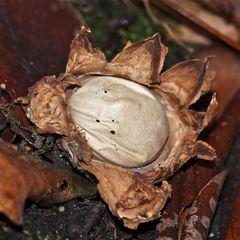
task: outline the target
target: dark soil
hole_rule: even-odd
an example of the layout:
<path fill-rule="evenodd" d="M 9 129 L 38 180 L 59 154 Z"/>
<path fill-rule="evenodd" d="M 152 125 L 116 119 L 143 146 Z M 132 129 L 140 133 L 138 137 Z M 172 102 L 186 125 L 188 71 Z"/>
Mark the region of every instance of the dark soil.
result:
<path fill-rule="evenodd" d="M 224 187 L 221 194 L 212 224 L 209 235 L 209 239 L 214 240 L 220 240 L 224 239 L 224 234 L 226 231 L 228 224 L 228 223 L 231 219 L 231 215 L 234 204 L 235 196 L 236 198 L 237 191 L 239 191 L 240 183 L 240 163 L 239 159 L 240 155 L 240 135 L 239 135 L 226 162 L 226 167 L 228 171 L 228 176 L 224 185 Z"/>
<path fill-rule="evenodd" d="M 64 204 L 47 209 L 40 208 L 36 205 L 32 203 L 28 203 L 25 212 L 24 223 L 23 227 L 19 227 L 13 226 L 3 218 L 0 230 L 0 239 L 3 240 L 7 239 L 12 240 L 12 239 L 27 240 L 35 239 L 44 240 L 50 240 L 55 239 L 60 240 L 67 239 L 71 240 L 80 239 L 96 239 L 100 240 L 107 239 L 137 239 L 148 240 L 155 239 L 155 235 L 154 230 L 156 223 L 151 223 L 146 225 L 138 231 L 130 231 L 123 227 L 121 222 L 112 216 L 101 201 L 97 200 L 79 200 L 75 199 Z"/>

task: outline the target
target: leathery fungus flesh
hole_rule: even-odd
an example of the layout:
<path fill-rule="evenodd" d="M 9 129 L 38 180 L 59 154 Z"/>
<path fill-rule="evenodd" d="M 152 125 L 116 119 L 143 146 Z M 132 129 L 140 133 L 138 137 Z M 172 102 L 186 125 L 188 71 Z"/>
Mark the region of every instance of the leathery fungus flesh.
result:
<path fill-rule="evenodd" d="M 84 26 L 72 42 L 65 73 L 58 76 L 45 76 L 29 89 L 29 95 L 22 99 L 27 116 L 36 126 L 39 133 L 60 134 L 62 147 L 70 153 L 72 165 L 90 172 L 95 175 L 98 180 L 98 189 L 101 196 L 108 205 L 113 214 L 123 220 L 125 227 L 136 229 L 140 223 L 146 222 L 158 218 L 163 207 L 170 196 L 172 190 L 170 185 L 165 179 L 172 174 L 191 158 L 196 156 L 208 160 L 212 160 L 216 157 L 214 149 L 205 142 L 198 139 L 198 135 L 208 124 L 216 113 L 217 103 L 214 93 L 206 111 L 199 112 L 188 108 L 204 94 L 209 91 L 211 82 L 215 76 L 214 72 L 208 69 L 209 58 L 188 60 L 180 63 L 160 74 L 167 51 L 166 47 L 161 43 L 159 34 L 134 44 L 128 43 L 125 47 L 111 62 L 107 62 L 103 53 L 100 49 L 94 48 L 88 39 L 89 29 Z M 160 186 L 156 186 L 155 182 L 161 182 Z"/>

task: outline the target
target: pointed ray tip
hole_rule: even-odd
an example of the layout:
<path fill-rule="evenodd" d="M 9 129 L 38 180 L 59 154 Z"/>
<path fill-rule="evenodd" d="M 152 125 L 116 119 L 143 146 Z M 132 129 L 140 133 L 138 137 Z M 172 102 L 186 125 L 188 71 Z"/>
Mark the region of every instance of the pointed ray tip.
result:
<path fill-rule="evenodd" d="M 87 26 L 82 25 L 80 31 L 80 35 L 84 34 L 88 34 L 92 32 L 91 31 L 90 28 L 86 27 Z"/>
<path fill-rule="evenodd" d="M 153 39 L 156 40 L 154 39 L 159 40 L 160 43 L 161 41 L 161 37 L 159 32 L 156 33 L 151 37 L 148 39 Z"/>
<path fill-rule="evenodd" d="M 214 55 L 210 55 L 205 57 L 204 56 L 203 61 L 207 64 L 213 59 L 217 56 Z"/>

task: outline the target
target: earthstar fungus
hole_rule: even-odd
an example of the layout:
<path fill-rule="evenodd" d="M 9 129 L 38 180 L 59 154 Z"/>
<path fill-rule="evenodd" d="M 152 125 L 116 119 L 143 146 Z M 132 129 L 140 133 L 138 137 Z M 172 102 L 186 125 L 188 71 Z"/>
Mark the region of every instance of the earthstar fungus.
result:
<path fill-rule="evenodd" d="M 134 44 L 128 43 L 122 51 L 111 62 L 107 62 L 103 53 L 100 49 L 94 48 L 88 39 L 89 29 L 82 27 L 81 32 L 73 40 L 65 73 L 59 76 L 48 76 L 43 78 L 30 88 L 28 96 L 21 99 L 28 117 L 36 126 L 39 133 L 56 133 L 62 135 L 61 141 L 63 148 L 69 152 L 73 164 L 77 167 L 88 171 L 95 175 L 99 182 L 98 189 L 101 196 L 108 205 L 113 214 L 123 220 L 125 227 L 136 229 L 140 223 L 149 221 L 158 218 L 161 210 L 171 195 L 172 188 L 165 179 L 171 175 L 192 157 L 196 156 L 208 160 L 212 160 L 216 157 L 214 149 L 205 142 L 198 140 L 199 133 L 205 128 L 215 115 L 217 110 L 216 98 L 214 93 L 206 111 L 200 112 L 189 109 L 202 95 L 209 91 L 211 82 L 214 77 L 214 72 L 208 69 L 209 58 L 188 60 L 177 64 L 160 75 L 167 50 L 161 42 L 159 34 Z M 161 186 L 156 186 L 155 182 L 161 182 Z"/>

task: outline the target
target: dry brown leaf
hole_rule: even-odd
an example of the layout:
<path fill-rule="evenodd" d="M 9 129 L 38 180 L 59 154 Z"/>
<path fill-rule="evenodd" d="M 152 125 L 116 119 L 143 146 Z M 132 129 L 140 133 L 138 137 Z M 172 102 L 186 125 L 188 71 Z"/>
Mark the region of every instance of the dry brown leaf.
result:
<path fill-rule="evenodd" d="M 57 168 L 53 165 L 49 163 L 41 161 L 32 156 L 20 154 L 16 150 L 16 146 L 0 143 L 0 212 L 4 214 L 15 224 L 23 224 L 23 212 L 26 199 L 34 201 L 43 206 L 49 206 L 69 200 L 76 197 L 93 197 L 96 193 L 95 184 L 88 180 L 67 170 Z"/>

